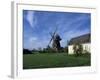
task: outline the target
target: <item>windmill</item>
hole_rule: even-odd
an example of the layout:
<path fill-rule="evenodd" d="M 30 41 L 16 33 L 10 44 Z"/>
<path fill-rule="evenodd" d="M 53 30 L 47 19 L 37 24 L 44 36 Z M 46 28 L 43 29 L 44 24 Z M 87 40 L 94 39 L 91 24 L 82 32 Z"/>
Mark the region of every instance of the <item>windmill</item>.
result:
<path fill-rule="evenodd" d="M 60 41 L 61 39 L 59 35 L 58 36 L 57 31 L 58 27 L 56 27 L 53 33 L 49 35 L 51 35 L 51 38 L 48 44 L 48 46 L 49 48 L 52 41 L 52 49 L 56 51 L 59 51 L 61 47 L 60 45 Z"/>

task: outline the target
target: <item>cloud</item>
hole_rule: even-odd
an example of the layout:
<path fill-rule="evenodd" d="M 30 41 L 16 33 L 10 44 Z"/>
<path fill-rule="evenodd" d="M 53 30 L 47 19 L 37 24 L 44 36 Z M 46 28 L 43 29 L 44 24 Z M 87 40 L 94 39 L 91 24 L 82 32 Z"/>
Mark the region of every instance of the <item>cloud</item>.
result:
<path fill-rule="evenodd" d="M 64 33 L 62 37 L 63 37 L 61 42 L 62 46 L 67 46 L 67 42 L 71 39 L 75 37 L 89 33 L 91 31 L 88 29 L 86 29 L 81 31 L 79 30 L 80 31 L 76 30 L 69 31 Z"/>
<path fill-rule="evenodd" d="M 28 40 L 28 49 L 32 49 L 30 50 L 35 49 L 37 49 L 42 48 L 42 49 L 47 47 L 48 41 L 47 39 L 41 40 L 39 38 L 35 37 L 30 37 Z"/>
<path fill-rule="evenodd" d="M 43 48 L 47 47 L 48 44 L 50 39 L 51 39 L 51 37 L 50 33 L 54 32 L 55 30 L 55 26 L 59 27 L 58 28 L 57 32 L 60 36 L 62 38 L 61 42 L 61 46 L 63 47 L 67 45 L 67 41 L 74 37 L 82 35 L 87 33 L 90 32 L 90 25 L 91 27 L 89 20 L 90 20 L 90 16 L 87 14 L 83 14 L 79 13 L 81 14 L 77 13 L 79 14 L 73 13 L 58 13 L 60 14 L 56 13 L 56 14 L 54 13 L 50 14 L 52 13 L 37 11 L 27 11 L 27 15 L 26 13 L 25 18 L 29 24 L 26 25 L 27 28 L 25 28 L 26 31 L 24 35 L 28 37 L 23 38 L 25 39 L 24 45 L 25 43 L 25 48 L 31 49 L 35 48 L 36 49 L 41 48 L 39 47 Z M 71 14 L 69 15 L 66 14 Z M 34 27 L 34 31 L 33 29 Z M 30 26 L 32 27 L 29 27 Z"/>
<path fill-rule="evenodd" d="M 37 18 L 36 20 L 35 12 L 33 11 L 27 11 L 27 13 L 26 18 L 32 28 L 34 28 L 37 23 Z"/>
<path fill-rule="evenodd" d="M 30 37 L 29 40 L 29 42 L 32 42 L 37 40 L 37 37 Z"/>
<path fill-rule="evenodd" d="M 85 21 L 89 18 L 85 15 L 79 15 L 81 16 L 77 16 L 77 17 L 73 19 L 73 17 L 66 18 L 68 19 L 66 21 L 66 19 L 63 21 L 59 20 L 58 23 L 59 27 L 60 28 L 58 29 L 63 31 L 58 31 L 63 33 L 71 30 L 73 31 L 75 29 L 81 28 L 84 22 L 87 22 Z M 62 29 L 62 27 L 63 27 L 63 28 Z"/>

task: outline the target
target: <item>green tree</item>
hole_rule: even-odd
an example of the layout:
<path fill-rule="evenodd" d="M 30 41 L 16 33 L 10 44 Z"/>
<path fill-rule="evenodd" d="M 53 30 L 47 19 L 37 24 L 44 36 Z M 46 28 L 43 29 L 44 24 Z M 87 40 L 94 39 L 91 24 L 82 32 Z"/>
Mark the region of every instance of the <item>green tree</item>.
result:
<path fill-rule="evenodd" d="M 76 56 L 78 56 L 82 55 L 83 51 L 83 46 L 81 44 L 77 43 L 78 44 L 74 44 L 73 49 Z"/>

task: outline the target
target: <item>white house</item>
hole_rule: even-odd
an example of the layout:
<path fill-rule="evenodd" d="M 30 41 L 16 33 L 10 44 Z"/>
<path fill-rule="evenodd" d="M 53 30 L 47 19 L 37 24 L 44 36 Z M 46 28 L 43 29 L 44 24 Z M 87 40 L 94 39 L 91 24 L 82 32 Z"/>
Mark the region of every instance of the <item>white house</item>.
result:
<path fill-rule="evenodd" d="M 76 37 L 73 38 L 69 41 L 68 46 L 68 53 L 70 54 L 74 54 L 74 52 L 73 48 L 74 44 L 76 44 L 77 43 L 82 45 L 83 47 L 83 53 L 87 52 L 86 51 L 90 53 L 91 53 L 91 39 L 90 35 L 91 37 L 90 33 L 88 34 L 83 35 Z"/>

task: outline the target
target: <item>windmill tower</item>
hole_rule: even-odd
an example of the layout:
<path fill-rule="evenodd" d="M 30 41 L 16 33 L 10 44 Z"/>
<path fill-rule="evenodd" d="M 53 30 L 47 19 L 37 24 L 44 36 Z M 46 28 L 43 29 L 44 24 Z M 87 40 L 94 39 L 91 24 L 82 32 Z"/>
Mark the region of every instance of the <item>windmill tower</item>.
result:
<path fill-rule="evenodd" d="M 51 37 L 51 38 L 49 42 L 48 46 L 49 48 L 52 41 L 52 49 L 56 51 L 59 51 L 61 48 L 60 43 L 61 39 L 59 35 L 57 33 L 57 27 L 56 27 L 54 32 L 51 34 L 50 33 Z"/>

